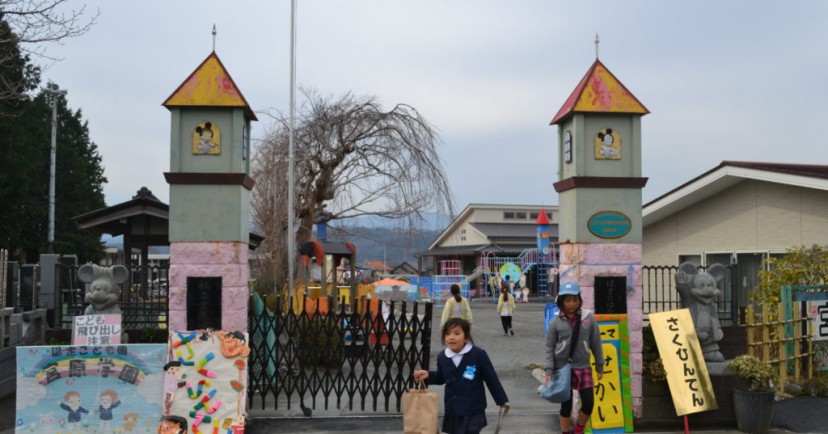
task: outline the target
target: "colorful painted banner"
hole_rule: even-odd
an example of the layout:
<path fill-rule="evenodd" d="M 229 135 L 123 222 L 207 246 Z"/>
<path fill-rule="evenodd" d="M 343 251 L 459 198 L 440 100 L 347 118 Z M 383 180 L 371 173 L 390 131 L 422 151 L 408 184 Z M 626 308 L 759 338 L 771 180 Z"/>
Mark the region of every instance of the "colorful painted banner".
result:
<path fill-rule="evenodd" d="M 164 416 L 179 416 L 186 421 L 190 433 L 242 433 L 244 428 L 247 379 L 247 358 L 250 352 L 247 334 L 242 332 L 208 331 L 188 331 L 186 332 L 172 332 L 169 337 L 170 361 L 166 368 L 166 376 L 164 384 Z"/>
<path fill-rule="evenodd" d="M 649 318 L 656 342 L 667 376 L 668 383 L 676 410 L 678 416 L 709 410 L 714 410 L 718 408 L 712 384 L 709 377 L 707 369 L 689 309 L 684 309 L 649 314 Z"/>
<path fill-rule="evenodd" d="M 595 406 L 589 422 L 593 433 L 614 433 L 633 432 L 633 417 L 630 381 L 629 336 L 627 318 L 627 314 L 596 314 L 603 345 L 604 359 L 603 376 L 600 381 L 597 377 L 597 372 L 593 368 L 593 379 L 595 385 L 593 389 Z M 594 368 L 596 361 L 591 354 L 591 363 Z"/>
<path fill-rule="evenodd" d="M 121 314 L 103 314 L 101 315 L 81 315 L 73 317 L 72 344 L 76 346 L 121 344 Z"/>
<path fill-rule="evenodd" d="M 17 348 L 16 433 L 35 432 L 39 434 L 90 433 L 122 433 L 155 432 L 161 415 L 160 400 L 164 377 L 163 369 L 167 348 L 165 344 L 131 344 L 103 346 L 45 346 Z"/>

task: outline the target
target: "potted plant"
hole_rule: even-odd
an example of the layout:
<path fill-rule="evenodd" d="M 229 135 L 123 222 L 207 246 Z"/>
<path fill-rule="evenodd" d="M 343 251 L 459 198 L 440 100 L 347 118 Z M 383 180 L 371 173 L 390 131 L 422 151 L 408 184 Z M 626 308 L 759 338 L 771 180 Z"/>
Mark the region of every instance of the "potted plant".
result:
<path fill-rule="evenodd" d="M 748 385 L 747 389 L 734 388 L 734 408 L 738 429 L 743 432 L 756 433 L 764 433 L 770 430 L 775 392 L 773 386 L 777 374 L 773 366 L 769 363 L 750 355 L 740 355 L 728 362 L 727 369 L 746 381 Z"/>

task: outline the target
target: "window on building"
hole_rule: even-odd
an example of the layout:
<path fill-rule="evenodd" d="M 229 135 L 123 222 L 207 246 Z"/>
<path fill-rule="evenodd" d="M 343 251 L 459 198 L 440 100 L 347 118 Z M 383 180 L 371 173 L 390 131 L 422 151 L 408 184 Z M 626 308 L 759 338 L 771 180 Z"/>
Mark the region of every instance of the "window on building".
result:
<path fill-rule="evenodd" d="M 725 266 L 729 266 L 732 262 L 733 254 L 731 253 L 709 253 L 705 255 L 705 266 L 709 266 L 713 264 L 720 264 Z"/>
<path fill-rule="evenodd" d="M 698 266 L 702 265 L 702 254 L 681 254 L 678 258 L 678 264 L 681 264 L 685 262 L 690 262 L 694 264 L 698 267 Z"/>
<path fill-rule="evenodd" d="M 527 213 L 525 212 L 519 212 L 515 213 L 515 218 L 519 220 L 526 220 L 527 216 Z"/>
<path fill-rule="evenodd" d="M 507 220 L 510 220 L 515 219 L 515 213 L 513 212 L 504 212 L 503 214 L 503 218 Z"/>

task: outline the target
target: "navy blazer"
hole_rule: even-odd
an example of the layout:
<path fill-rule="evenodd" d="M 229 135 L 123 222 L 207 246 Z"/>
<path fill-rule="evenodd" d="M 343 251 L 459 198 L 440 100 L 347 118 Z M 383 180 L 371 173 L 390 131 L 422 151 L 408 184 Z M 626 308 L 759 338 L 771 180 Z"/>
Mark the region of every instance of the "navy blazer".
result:
<path fill-rule="evenodd" d="M 446 415 L 457 417 L 467 416 L 485 411 L 487 404 L 486 395 L 483 385 L 484 381 L 498 406 L 510 402 L 500 382 L 490 359 L 485 351 L 479 347 L 473 346 L 469 352 L 463 355 L 460 364 L 456 367 L 450 358 L 445 355 L 445 351 L 440 351 L 437 357 L 437 371 L 429 371 L 429 384 L 436 385 L 445 384 L 444 398 Z"/>

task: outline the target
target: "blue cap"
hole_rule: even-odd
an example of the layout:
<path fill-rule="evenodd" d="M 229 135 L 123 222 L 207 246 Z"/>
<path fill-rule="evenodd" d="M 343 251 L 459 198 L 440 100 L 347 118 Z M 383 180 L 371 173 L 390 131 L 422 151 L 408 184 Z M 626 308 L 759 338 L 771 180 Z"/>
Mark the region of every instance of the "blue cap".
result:
<path fill-rule="evenodd" d="M 558 296 L 569 295 L 580 295 L 580 288 L 577 282 L 572 281 L 568 281 L 561 284 L 559 291 Z"/>

